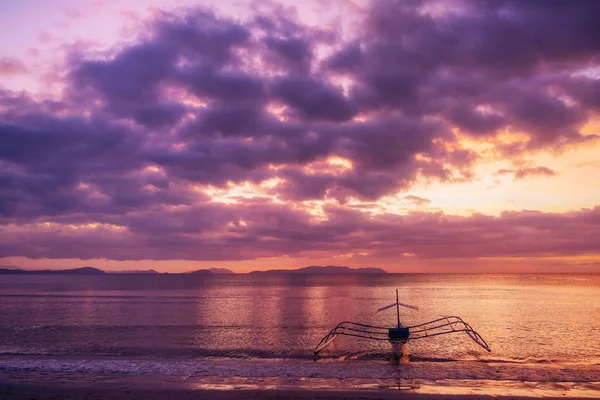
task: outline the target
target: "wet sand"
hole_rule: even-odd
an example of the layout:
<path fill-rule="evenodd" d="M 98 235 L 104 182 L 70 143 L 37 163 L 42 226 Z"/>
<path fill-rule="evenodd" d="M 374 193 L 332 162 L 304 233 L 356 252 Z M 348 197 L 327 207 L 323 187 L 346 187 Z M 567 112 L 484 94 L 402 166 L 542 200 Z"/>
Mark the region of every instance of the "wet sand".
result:
<path fill-rule="evenodd" d="M 232 377 L 228 378 L 208 377 L 119 375 L 101 374 L 44 373 L 24 371 L 18 373 L 0 374 L 0 400 L 57 400 L 61 399 L 82 400 L 119 400 L 142 399 L 152 400 L 225 399 L 353 399 L 458 400 L 495 399 L 555 399 L 574 398 L 587 399 L 600 398 L 600 382 L 584 383 L 543 383 L 512 381 L 417 381 L 405 381 L 341 379 L 307 379 L 267 378 L 253 379 Z"/>
<path fill-rule="evenodd" d="M 140 399 L 155 400 L 168 399 L 172 400 L 213 399 L 217 400 L 228 399 L 295 399 L 299 400 L 310 399 L 332 400 L 337 399 L 372 399 L 439 400 L 445 399 L 454 400 L 499 399 L 534 399 L 540 397 L 530 397 L 506 395 L 488 395 L 484 394 L 470 395 L 461 395 L 423 394 L 419 393 L 375 390 L 347 390 L 343 391 L 335 390 L 280 390 L 276 389 L 260 390 L 214 390 L 192 389 L 160 389 L 123 387 L 125 388 L 101 387 L 56 387 L 44 385 L 21 385 L 7 384 L 0 387 L 0 397 L 4 400 L 57 400 L 61 399 L 84 400 L 123 400 Z M 564 396 L 556 397 L 542 397 L 546 399 L 564 399 Z"/>
<path fill-rule="evenodd" d="M 126 386 L 122 387 L 86 386 L 77 385 L 71 386 L 55 386 L 44 384 L 1 384 L 0 389 L 0 397 L 4 400 L 56 400 L 61 399 L 84 400 L 119 400 L 142 399 L 153 400 L 168 399 L 172 400 L 223 399 L 295 399 L 299 400 L 312 399 L 332 400 L 337 399 L 377 399 L 434 400 L 448 399 L 456 400 L 495 399 L 533 399 L 538 397 L 526 397 L 522 396 L 474 394 L 468 395 L 427 394 L 401 391 L 381 390 L 298 390 L 263 389 L 218 390 L 174 388 L 168 389 L 145 387 L 135 387 Z M 565 396 L 543 397 L 547 399 L 563 399 Z"/>

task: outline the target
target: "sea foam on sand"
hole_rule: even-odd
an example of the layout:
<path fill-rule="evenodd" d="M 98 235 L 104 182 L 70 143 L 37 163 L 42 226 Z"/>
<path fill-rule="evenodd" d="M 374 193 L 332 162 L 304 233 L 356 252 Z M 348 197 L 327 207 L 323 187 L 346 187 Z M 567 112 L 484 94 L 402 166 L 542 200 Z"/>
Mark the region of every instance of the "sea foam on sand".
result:
<path fill-rule="evenodd" d="M 40 384 L 60 389 L 77 382 L 93 392 L 100 387 L 126 387 L 130 390 L 153 387 L 172 390 L 198 390 L 203 391 L 226 390 L 259 391 L 269 390 L 288 391 L 306 390 L 317 391 L 349 391 L 354 392 L 377 391 L 383 393 L 397 391 L 433 395 L 473 395 L 600 398 L 600 365 L 514 364 L 482 362 L 421 362 L 398 365 L 384 362 L 362 361 L 329 362 L 242 360 L 199 360 L 171 361 L 119 359 L 57 359 L 36 357 L 31 359 L 15 358 L 0 358 L 0 384 L 22 389 Z M 331 393 L 330 398 L 339 398 Z"/>

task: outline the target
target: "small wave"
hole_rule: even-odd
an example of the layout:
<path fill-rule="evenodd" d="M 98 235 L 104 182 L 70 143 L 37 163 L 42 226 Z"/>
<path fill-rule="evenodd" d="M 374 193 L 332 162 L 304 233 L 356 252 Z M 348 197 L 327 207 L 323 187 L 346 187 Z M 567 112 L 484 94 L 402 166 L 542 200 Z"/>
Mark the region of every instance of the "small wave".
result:
<path fill-rule="evenodd" d="M 467 361 L 465 360 L 451 358 L 429 357 L 410 355 L 409 355 L 409 361 L 414 362 L 454 362 Z"/>
<path fill-rule="evenodd" d="M 0 347 L 0 356 L 46 356 L 61 357 L 65 356 L 88 357 L 123 357 L 165 360 L 191 360 L 214 359 L 249 360 L 313 360 L 313 350 L 302 348 L 272 349 L 240 348 L 206 348 L 139 346 L 141 347 L 119 346 L 106 346 L 88 343 L 80 346 L 33 346 L 29 347 L 5 345 Z M 442 357 L 411 353 L 408 357 L 408 362 L 416 364 L 441 363 L 457 363 L 512 365 L 573 365 L 577 364 L 600 365 L 600 361 L 596 359 L 575 360 L 526 357 L 524 358 L 482 357 L 466 355 L 457 355 Z M 389 361 L 392 357 L 390 350 L 373 348 L 362 350 L 330 350 L 319 355 L 319 360 L 336 362 L 349 361 L 367 362 L 372 361 Z"/>
<path fill-rule="evenodd" d="M 333 378 L 337 379 L 354 378 L 410 380 L 423 379 L 431 381 L 450 380 L 462 380 L 479 381 L 483 380 L 531 382 L 596 382 L 600 369 L 587 366 L 559 369 L 552 366 L 533 366 L 509 365 L 500 369 L 469 363 L 441 363 L 409 364 L 399 366 L 381 362 L 321 362 L 280 360 L 282 361 L 264 360 L 165 360 L 122 358 L 86 359 L 78 358 L 66 359 L 55 357 L 24 357 L 20 358 L 0 359 L 0 372 L 45 372 L 128 375 L 154 375 L 196 377 L 285 377 L 308 378 Z"/>
<path fill-rule="evenodd" d="M 480 359 L 476 361 L 486 363 L 495 363 L 518 364 L 553 364 L 557 363 L 566 362 L 566 360 L 559 360 L 541 359 L 531 358 L 522 358 L 518 359 L 512 358 L 492 358 Z"/>
<path fill-rule="evenodd" d="M 551 364 L 568 363 L 568 360 L 558 360 L 527 358 L 518 359 L 506 358 L 447 358 L 431 357 L 415 356 L 411 355 L 408 359 L 412 362 L 473 362 L 489 364 Z"/>
<path fill-rule="evenodd" d="M 38 349 L 29 349 L 25 348 L 13 347 L 7 346 L 9 347 L 0 347 L 0 356 L 23 356 L 42 355 L 46 356 L 51 354 L 49 352 L 45 352 Z"/>

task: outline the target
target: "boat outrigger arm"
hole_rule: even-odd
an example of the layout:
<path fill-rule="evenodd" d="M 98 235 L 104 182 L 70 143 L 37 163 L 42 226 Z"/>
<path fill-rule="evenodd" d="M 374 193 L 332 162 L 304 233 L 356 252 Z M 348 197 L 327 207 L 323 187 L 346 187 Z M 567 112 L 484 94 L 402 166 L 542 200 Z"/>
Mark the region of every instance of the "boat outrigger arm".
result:
<path fill-rule="evenodd" d="M 409 341 L 459 332 L 464 332 L 478 345 L 489 352 L 492 351 L 484 339 L 467 323 L 457 316 L 446 316 L 428 322 L 406 327 L 404 327 L 400 321 L 399 307 L 402 306 L 415 309 L 418 308 L 404 304 L 398 302 L 398 291 L 396 290 L 397 301 L 393 304 L 380 308 L 377 312 L 396 306 L 398 321 L 397 327 L 393 328 L 370 325 L 347 321 L 342 322 L 335 326 L 319 343 L 314 350 L 314 358 L 317 359 L 320 352 L 330 345 L 338 336 L 342 335 L 355 337 L 379 341 L 389 341 L 392 345 L 399 344 L 405 344 Z"/>

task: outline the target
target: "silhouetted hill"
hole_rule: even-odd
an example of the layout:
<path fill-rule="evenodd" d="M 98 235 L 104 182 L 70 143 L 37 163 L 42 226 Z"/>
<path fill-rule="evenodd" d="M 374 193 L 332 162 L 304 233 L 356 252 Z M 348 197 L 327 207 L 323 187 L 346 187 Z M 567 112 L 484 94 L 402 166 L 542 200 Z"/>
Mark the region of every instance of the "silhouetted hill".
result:
<path fill-rule="evenodd" d="M 53 274 L 62 275 L 66 274 L 89 275 L 101 275 L 106 273 L 99 269 L 91 267 L 83 267 L 81 268 L 70 269 L 64 270 L 33 270 L 11 269 L 0 269 L 0 274 Z"/>
<path fill-rule="evenodd" d="M 358 273 L 363 274 L 383 274 L 388 273 L 384 270 L 379 268 L 352 268 L 345 266 L 310 266 L 291 270 L 277 270 L 255 271 L 250 272 L 250 274 L 325 274 L 354 274 Z"/>
<path fill-rule="evenodd" d="M 142 275 L 155 274 L 160 274 L 160 273 L 152 269 L 148 270 L 135 270 L 115 271 L 107 271 L 107 273 L 112 274 L 138 274 Z"/>
<path fill-rule="evenodd" d="M 88 266 L 80 268 L 61 270 L 27 270 L 15 268 L 0 268 L 0 274 L 54 274 L 63 275 L 67 274 L 88 275 L 101 275 L 110 274 L 129 275 L 127 274 L 136 275 L 160 275 L 161 273 L 151 269 L 149 270 L 136 270 L 114 271 L 105 271 Z M 203 269 L 187 272 L 182 274 L 191 274 L 200 275 L 204 274 L 208 275 L 217 274 L 233 274 L 234 272 L 228 269 L 222 268 L 211 268 L 209 269 Z M 170 273 L 176 276 L 177 273 Z"/>
<path fill-rule="evenodd" d="M 208 270 L 213 273 L 216 274 L 234 274 L 234 272 L 228 269 L 224 268 L 209 268 Z"/>
<path fill-rule="evenodd" d="M 213 274 L 210 270 L 206 269 L 198 269 L 200 270 L 190 271 L 183 274 L 200 275 L 211 275 Z"/>
<path fill-rule="evenodd" d="M 193 271 L 187 272 L 187 274 L 198 274 L 196 275 L 205 274 L 233 274 L 233 271 L 223 268 L 210 268 L 208 269 L 201 269 Z"/>

